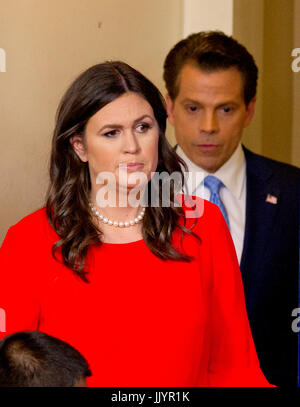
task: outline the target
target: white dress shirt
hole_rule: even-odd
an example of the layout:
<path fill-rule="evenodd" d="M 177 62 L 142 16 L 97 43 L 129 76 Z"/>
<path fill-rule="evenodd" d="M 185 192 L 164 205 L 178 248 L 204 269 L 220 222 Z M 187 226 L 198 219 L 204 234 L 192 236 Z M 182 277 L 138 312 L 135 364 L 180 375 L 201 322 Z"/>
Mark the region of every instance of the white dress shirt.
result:
<path fill-rule="evenodd" d="M 204 170 L 191 161 L 184 153 L 180 146 L 177 146 L 176 153 L 184 160 L 187 165 L 189 173 L 186 177 L 186 184 L 184 192 L 193 195 L 199 196 L 208 200 L 210 199 L 210 190 L 206 187 L 204 187 L 203 180 L 207 175 L 214 175 L 223 182 L 224 186 L 220 190 L 220 197 L 224 204 L 229 218 L 230 230 L 236 251 L 239 263 L 240 263 L 242 254 L 245 230 L 246 198 L 246 165 L 244 153 L 240 143 L 234 153 L 226 163 L 214 173 L 209 173 Z"/>

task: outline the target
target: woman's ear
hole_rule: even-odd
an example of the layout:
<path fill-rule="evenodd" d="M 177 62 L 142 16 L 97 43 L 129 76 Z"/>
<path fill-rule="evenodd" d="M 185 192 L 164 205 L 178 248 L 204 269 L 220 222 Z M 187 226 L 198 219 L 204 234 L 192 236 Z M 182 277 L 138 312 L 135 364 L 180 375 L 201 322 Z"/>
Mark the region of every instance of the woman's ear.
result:
<path fill-rule="evenodd" d="M 81 161 L 86 162 L 88 161 L 87 154 L 83 141 L 82 136 L 76 135 L 74 136 L 72 136 L 69 141 L 74 151 L 81 160 Z"/>

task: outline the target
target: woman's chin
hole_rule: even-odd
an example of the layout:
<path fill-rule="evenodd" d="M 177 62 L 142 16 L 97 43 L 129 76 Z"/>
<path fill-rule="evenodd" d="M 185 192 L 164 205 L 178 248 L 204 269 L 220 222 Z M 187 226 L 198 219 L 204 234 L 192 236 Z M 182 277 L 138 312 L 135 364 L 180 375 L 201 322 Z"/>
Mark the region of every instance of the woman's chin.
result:
<path fill-rule="evenodd" d="M 143 192 L 146 186 L 146 183 L 142 183 L 144 184 L 128 184 L 124 185 L 120 184 L 121 185 L 117 186 L 117 192 L 121 193 L 122 194 L 126 194 L 128 195 L 129 193 L 134 191 L 134 192 L 138 193 L 139 191 Z"/>

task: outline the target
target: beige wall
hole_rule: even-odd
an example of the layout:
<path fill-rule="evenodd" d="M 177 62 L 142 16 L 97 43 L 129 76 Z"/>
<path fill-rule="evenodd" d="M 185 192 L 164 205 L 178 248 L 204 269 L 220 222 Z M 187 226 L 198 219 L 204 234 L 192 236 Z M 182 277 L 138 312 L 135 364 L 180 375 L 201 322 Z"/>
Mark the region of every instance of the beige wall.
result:
<path fill-rule="evenodd" d="M 0 48 L 6 50 L 6 72 L 0 72 L 0 166 L 1 170 L 0 189 L 0 245 L 8 227 L 43 204 L 48 181 L 47 170 L 51 135 L 53 128 L 55 111 L 61 95 L 71 81 L 85 68 L 106 59 L 122 59 L 145 73 L 165 94 L 162 78 L 162 66 L 166 54 L 173 45 L 191 31 L 198 31 L 209 28 L 218 29 L 233 33 L 254 55 L 260 70 L 260 77 L 255 118 L 245 133 L 244 143 L 255 151 L 285 161 L 300 165 L 300 73 L 291 73 L 291 49 L 300 46 L 300 0 L 79 0 L 0 0 Z M 173 145 L 175 141 L 172 130 L 168 127 L 168 137 Z"/>
<path fill-rule="evenodd" d="M 264 0 L 264 68 L 262 77 L 263 89 L 263 124 L 262 153 L 280 161 L 291 162 L 292 156 L 292 131 L 293 109 L 293 98 L 291 60 L 291 51 L 293 47 L 293 1 L 275 0 Z"/>
<path fill-rule="evenodd" d="M 300 47 L 299 34 L 299 14 L 300 0 L 235 0 L 234 7 L 234 26 L 233 35 L 248 48 L 256 60 L 259 70 L 259 78 L 256 111 L 253 122 L 245 132 L 244 139 L 244 144 L 256 152 L 278 160 L 299 165 L 300 161 L 298 153 L 300 149 L 299 136 L 299 77 L 291 71 L 291 52 L 297 42 Z"/>
<path fill-rule="evenodd" d="M 83 70 L 91 65 L 107 59 L 119 59 L 124 60 L 141 71 L 163 90 L 162 66 L 165 55 L 172 45 L 180 39 L 182 34 L 182 0 L 50 0 L 0 0 L 0 47 L 6 51 L 6 73 L 0 73 L 0 138 L 1 142 L 0 157 L 1 178 L 0 183 L 0 245 L 9 226 L 42 205 L 47 185 L 47 171 L 51 133 L 53 129 L 55 111 L 61 95 L 71 81 Z"/>
<path fill-rule="evenodd" d="M 250 126 L 246 128 L 243 137 L 243 143 L 249 148 L 258 153 L 262 153 L 262 111 L 263 107 L 262 102 L 262 82 L 261 78 L 263 73 L 263 44 L 262 40 L 263 36 L 264 7 L 263 0 L 239 0 L 234 2 L 233 23 L 233 36 L 246 47 L 253 56 L 259 69 L 259 78 L 257 92 L 257 99 L 254 118 L 253 119 Z M 255 27 L 255 29 L 249 29 L 249 27 Z"/>

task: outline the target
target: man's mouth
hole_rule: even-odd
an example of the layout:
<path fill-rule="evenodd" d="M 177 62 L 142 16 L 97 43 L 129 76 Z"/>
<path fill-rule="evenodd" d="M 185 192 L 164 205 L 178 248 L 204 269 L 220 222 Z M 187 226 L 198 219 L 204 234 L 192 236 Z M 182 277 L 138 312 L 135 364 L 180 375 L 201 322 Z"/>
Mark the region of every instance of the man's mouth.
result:
<path fill-rule="evenodd" d="M 197 146 L 201 151 L 206 152 L 211 152 L 215 151 L 218 147 L 218 145 L 214 144 L 198 144 Z"/>

